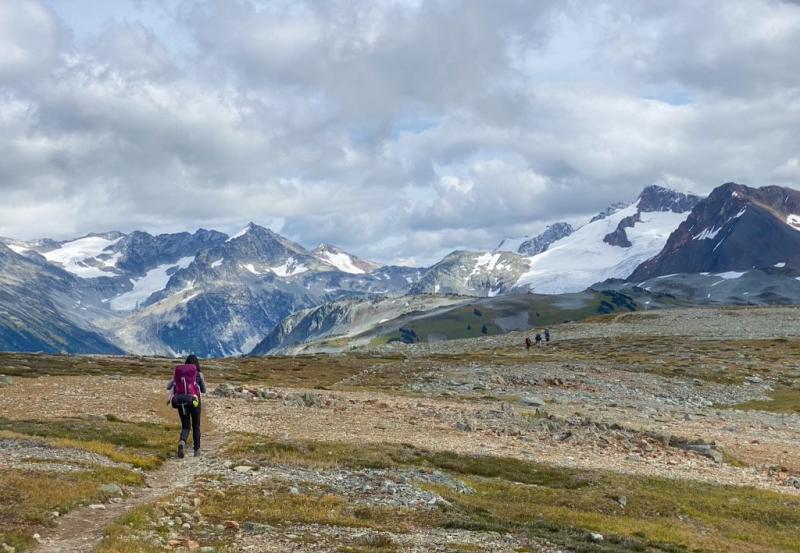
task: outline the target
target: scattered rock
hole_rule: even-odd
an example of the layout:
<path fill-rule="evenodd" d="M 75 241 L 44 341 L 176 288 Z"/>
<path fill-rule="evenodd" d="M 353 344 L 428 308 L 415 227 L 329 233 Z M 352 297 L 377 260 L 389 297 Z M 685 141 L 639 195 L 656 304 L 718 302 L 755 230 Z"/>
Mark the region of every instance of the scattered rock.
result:
<path fill-rule="evenodd" d="M 224 521 L 223 525 L 225 529 L 229 529 L 238 530 L 240 529 L 240 525 L 237 521 L 231 520 L 226 520 L 228 521 Z"/>
<path fill-rule="evenodd" d="M 105 484 L 98 487 L 98 491 L 103 495 L 107 497 L 120 497 L 124 495 L 123 489 L 117 484 L 113 483 Z"/>
<path fill-rule="evenodd" d="M 233 470 L 240 473 L 251 473 L 256 471 L 258 467 L 255 467 L 247 465 L 239 465 L 233 467 Z"/>
<path fill-rule="evenodd" d="M 10 376 L 4 375 L 0 375 L 0 385 L 11 385 L 13 382 L 13 378 Z"/>
<path fill-rule="evenodd" d="M 589 536 L 590 541 L 597 543 L 604 541 L 604 537 L 602 534 L 596 533 L 590 533 Z"/>
<path fill-rule="evenodd" d="M 519 403 L 523 405 L 535 407 L 542 407 L 546 405 L 546 402 L 540 397 L 532 395 L 525 395 L 520 398 Z"/>
<path fill-rule="evenodd" d="M 249 521 L 245 521 L 242 526 L 243 531 L 250 533 L 268 533 L 274 530 L 274 528 L 267 524 L 260 523 Z"/>
<path fill-rule="evenodd" d="M 0 544 L 0 551 L 2 551 L 2 553 L 16 553 L 16 549 L 13 547 L 5 543 L 1 543 L 3 544 Z"/>

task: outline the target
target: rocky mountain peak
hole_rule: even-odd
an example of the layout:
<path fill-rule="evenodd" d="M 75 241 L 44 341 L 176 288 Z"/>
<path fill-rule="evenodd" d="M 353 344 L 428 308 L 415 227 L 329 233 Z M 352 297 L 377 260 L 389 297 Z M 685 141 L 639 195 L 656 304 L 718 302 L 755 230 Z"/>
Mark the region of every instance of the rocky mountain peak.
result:
<path fill-rule="evenodd" d="M 558 222 L 547 226 L 543 232 L 536 236 L 524 242 L 519 246 L 518 253 L 531 256 L 536 255 L 545 251 L 555 242 L 574 233 L 574 229 L 570 224 L 563 222 Z"/>
<path fill-rule="evenodd" d="M 655 257 L 641 264 L 629 278 L 637 280 L 668 274 L 683 273 L 738 271 L 775 266 L 800 269 L 800 191 L 778 186 L 754 188 L 730 182 L 716 188 L 708 197 L 697 203 L 688 217 L 670 236 L 662 251 Z"/>
<path fill-rule="evenodd" d="M 643 189 L 638 198 L 639 203 L 638 206 L 640 212 L 659 212 L 670 211 L 674 213 L 682 213 L 689 212 L 702 198 L 697 195 L 689 193 L 683 193 L 657 185 L 650 185 Z"/>

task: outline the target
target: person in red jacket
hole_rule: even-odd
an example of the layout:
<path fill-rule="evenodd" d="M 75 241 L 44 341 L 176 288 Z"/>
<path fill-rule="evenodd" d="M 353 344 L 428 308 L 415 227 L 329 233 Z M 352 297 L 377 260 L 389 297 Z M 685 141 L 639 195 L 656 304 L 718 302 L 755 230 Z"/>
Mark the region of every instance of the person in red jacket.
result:
<path fill-rule="evenodd" d="M 181 423 L 181 430 L 177 453 L 179 458 L 183 458 L 185 454 L 185 448 L 190 429 L 192 433 L 194 455 L 198 456 L 200 451 L 201 437 L 200 423 L 201 417 L 201 395 L 206 393 L 206 385 L 200 367 L 198 358 L 193 354 L 187 357 L 185 363 L 175 367 L 173 377 L 166 389 L 171 391 L 170 401 L 171 405 L 178 410 Z"/>

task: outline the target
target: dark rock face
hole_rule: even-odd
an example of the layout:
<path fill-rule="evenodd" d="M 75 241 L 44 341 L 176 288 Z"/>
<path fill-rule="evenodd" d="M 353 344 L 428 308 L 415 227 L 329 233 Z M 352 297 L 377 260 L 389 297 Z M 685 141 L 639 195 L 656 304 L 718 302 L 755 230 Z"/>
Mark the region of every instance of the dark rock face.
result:
<path fill-rule="evenodd" d="M 175 262 L 184 257 L 193 257 L 202 250 L 222 243 L 228 238 L 225 234 L 215 231 L 201 229 L 193 234 L 187 232 L 172 234 L 164 234 L 153 236 L 145 232 L 135 231 L 125 236 L 113 246 L 113 251 L 122 254 L 116 265 L 117 268 L 135 275 L 140 275 L 157 266 Z"/>
<path fill-rule="evenodd" d="M 574 230 L 570 224 L 563 222 L 559 222 L 548 226 L 541 234 L 524 242 L 519 246 L 518 253 L 531 256 L 536 255 L 545 251 L 555 242 L 572 234 Z"/>
<path fill-rule="evenodd" d="M 641 221 L 641 212 L 637 212 L 636 214 L 623 218 L 619 223 L 615 230 L 605 236 L 603 241 L 611 245 L 626 248 L 633 246 L 626 234 L 626 229 L 634 226 L 636 223 Z"/>
<path fill-rule="evenodd" d="M 609 216 L 627 207 L 629 205 L 624 202 L 616 202 L 591 218 L 590 223 L 607 218 Z"/>
<path fill-rule="evenodd" d="M 644 212 L 659 212 L 670 211 L 674 213 L 682 213 L 691 211 L 702 199 L 701 197 L 693 194 L 687 194 L 668 189 L 657 185 L 652 185 L 645 188 L 639 196 L 639 211 Z"/>
<path fill-rule="evenodd" d="M 663 250 L 655 257 L 641 264 L 628 279 L 638 281 L 661 275 L 685 273 L 740 271 L 783 264 L 787 268 L 800 269 L 800 192 L 792 189 L 774 186 L 755 188 L 728 182 L 713 191 L 708 197 L 697 204 L 689 216 L 669 238 Z"/>
<path fill-rule="evenodd" d="M 625 229 L 632 227 L 641 220 L 641 213 L 662 212 L 685 213 L 691 211 L 702 198 L 693 194 L 685 194 L 656 185 L 650 185 L 643 190 L 638 199 L 638 210 L 635 214 L 622 219 L 615 230 L 604 237 L 604 242 L 614 246 L 627 248 L 632 246 Z"/>

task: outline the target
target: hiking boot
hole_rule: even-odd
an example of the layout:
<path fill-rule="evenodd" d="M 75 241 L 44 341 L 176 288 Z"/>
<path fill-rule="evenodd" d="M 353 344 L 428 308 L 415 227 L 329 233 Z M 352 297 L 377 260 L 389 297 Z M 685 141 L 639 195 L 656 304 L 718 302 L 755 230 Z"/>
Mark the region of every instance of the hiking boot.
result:
<path fill-rule="evenodd" d="M 178 458 L 184 458 L 185 454 L 184 452 L 185 450 L 185 442 L 181 440 L 178 445 L 178 450 L 177 452 Z"/>
<path fill-rule="evenodd" d="M 200 450 L 198 449 L 194 449 L 194 457 L 200 457 L 201 455 Z"/>

